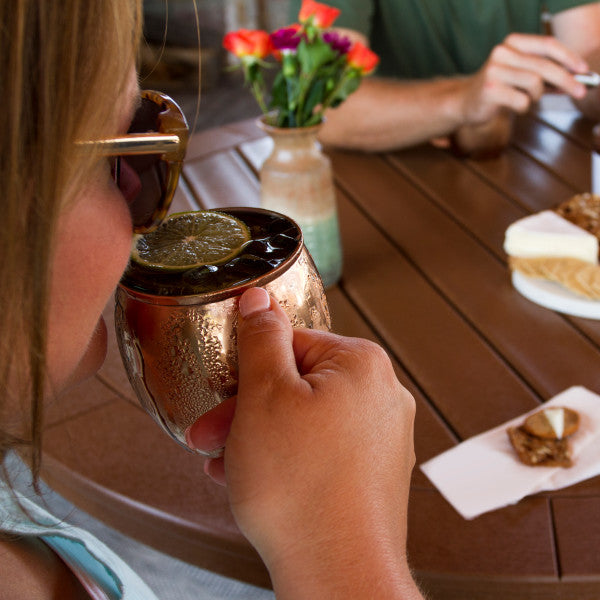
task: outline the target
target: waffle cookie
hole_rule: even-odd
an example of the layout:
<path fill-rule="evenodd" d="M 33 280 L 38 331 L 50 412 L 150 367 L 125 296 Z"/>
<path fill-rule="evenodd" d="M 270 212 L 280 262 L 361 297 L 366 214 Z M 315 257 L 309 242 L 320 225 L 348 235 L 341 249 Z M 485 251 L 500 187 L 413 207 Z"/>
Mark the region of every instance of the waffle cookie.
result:
<path fill-rule="evenodd" d="M 562 285 L 571 291 L 590 300 L 600 300 L 600 265 L 573 258 L 561 257 L 535 257 L 527 258 L 510 256 L 509 261 L 510 268 L 518 271 L 525 276 L 553 281 Z"/>

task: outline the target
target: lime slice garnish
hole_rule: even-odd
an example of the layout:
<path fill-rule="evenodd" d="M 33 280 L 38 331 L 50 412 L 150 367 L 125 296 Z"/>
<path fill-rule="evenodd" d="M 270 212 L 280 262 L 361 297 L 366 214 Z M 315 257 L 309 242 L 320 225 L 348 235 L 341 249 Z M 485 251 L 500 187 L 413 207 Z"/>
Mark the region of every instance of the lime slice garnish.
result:
<path fill-rule="evenodd" d="M 211 211 L 197 211 L 193 212 L 176 213 L 167 218 L 157 229 L 149 233 L 134 236 L 131 258 L 136 262 L 150 268 L 173 271 L 184 270 L 205 265 L 221 264 L 235 257 L 250 238 L 249 228 L 240 220 L 227 214 Z"/>

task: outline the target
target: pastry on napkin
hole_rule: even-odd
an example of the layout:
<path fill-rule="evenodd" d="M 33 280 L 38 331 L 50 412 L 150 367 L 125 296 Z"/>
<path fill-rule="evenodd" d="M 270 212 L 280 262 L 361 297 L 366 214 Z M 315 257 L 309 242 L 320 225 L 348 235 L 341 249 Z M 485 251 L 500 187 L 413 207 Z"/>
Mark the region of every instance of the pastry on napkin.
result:
<path fill-rule="evenodd" d="M 493 429 L 472 438 L 422 464 L 420 468 L 442 494 L 465 519 L 472 519 L 486 512 L 517 502 L 526 496 L 543 491 L 560 489 L 600 474 L 600 396 L 581 386 L 574 386 L 562 392 L 539 407 Z M 580 414 L 579 430 L 570 439 L 573 465 L 569 468 L 556 467 L 529 466 L 520 462 L 507 436 L 507 428 L 521 425 L 527 416 L 552 406 L 560 406 L 570 408 Z"/>

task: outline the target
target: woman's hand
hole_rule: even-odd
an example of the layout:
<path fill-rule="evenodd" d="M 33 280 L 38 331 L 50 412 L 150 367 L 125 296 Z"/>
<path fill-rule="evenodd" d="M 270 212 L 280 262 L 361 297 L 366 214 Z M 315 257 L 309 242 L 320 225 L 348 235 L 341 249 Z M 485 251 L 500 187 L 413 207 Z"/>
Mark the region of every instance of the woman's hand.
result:
<path fill-rule="evenodd" d="M 239 381 L 237 401 L 230 401 L 219 412 L 201 419 L 188 431 L 188 440 L 198 448 L 209 449 L 221 444 L 228 429 L 224 459 L 209 459 L 206 471 L 214 478 L 227 483 L 231 507 L 239 527 L 257 549 L 268 565 L 278 597 L 321 597 L 326 590 L 344 591 L 348 599 L 381 588 L 381 597 L 394 598 L 397 592 L 418 594 L 408 572 L 405 555 L 407 508 L 410 475 L 414 462 L 413 441 L 414 399 L 397 381 L 391 363 L 382 348 L 370 342 L 307 329 L 293 330 L 283 310 L 260 288 L 247 291 L 240 300 L 240 321 L 238 329 Z M 230 429 L 226 421 L 233 416 Z"/>

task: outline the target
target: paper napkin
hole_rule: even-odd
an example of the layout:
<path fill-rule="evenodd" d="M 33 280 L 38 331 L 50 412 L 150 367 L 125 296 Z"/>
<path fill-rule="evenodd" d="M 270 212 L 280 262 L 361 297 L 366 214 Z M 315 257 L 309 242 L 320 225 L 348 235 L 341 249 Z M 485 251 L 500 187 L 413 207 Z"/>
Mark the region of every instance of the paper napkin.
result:
<path fill-rule="evenodd" d="M 465 519 L 472 519 L 486 512 L 515 503 L 524 497 L 542 491 L 559 489 L 600 474 L 600 396 L 581 386 L 574 386 L 564 391 L 534 410 L 470 439 L 426 462 L 419 467 L 444 496 Z M 563 406 L 576 410 L 580 416 L 579 430 L 569 439 L 574 463 L 570 468 L 555 467 L 527 466 L 519 461 L 507 435 L 508 427 L 521 425 L 526 416 L 550 406 Z"/>

